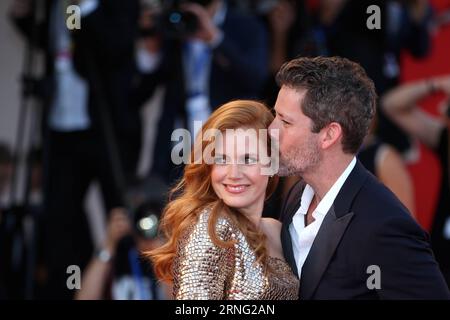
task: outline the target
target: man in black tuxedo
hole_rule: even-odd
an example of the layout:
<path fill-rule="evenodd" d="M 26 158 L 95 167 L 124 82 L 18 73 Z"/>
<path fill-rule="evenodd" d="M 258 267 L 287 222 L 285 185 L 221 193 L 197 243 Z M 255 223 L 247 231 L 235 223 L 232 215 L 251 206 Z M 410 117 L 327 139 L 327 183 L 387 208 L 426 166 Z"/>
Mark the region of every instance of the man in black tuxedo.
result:
<path fill-rule="evenodd" d="M 277 76 L 277 82 L 281 87 L 275 106 L 276 117 L 270 127 L 272 136 L 276 137 L 274 129 L 278 129 L 280 146 L 280 176 L 296 175 L 302 178 L 291 190 L 282 211 L 282 241 L 285 257 L 300 280 L 300 299 L 450 299 L 450 294 L 431 250 L 427 234 L 417 224 L 397 198 L 361 165 L 355 156 L 368 130 L 375 113 L 376 95 L 374 85 L 360 65 L 339 57 L 326 58 L 325 57 L 295 59 L 283 65 Z"/>

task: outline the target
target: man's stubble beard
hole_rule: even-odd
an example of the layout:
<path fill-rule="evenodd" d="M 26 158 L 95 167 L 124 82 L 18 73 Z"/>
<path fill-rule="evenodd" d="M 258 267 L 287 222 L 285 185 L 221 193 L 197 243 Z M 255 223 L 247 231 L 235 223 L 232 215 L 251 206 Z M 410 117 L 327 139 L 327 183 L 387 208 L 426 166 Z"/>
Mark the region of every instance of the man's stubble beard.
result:
<path fill-rule="evenodd" d="M 283 154 L 280 154 L 280 159 L 279 170 L 278 175 L 282 177 L 289 176 L 297 176 L 302 177 L 303 175 L 316 169 L 320 163 L 322 158 L 320 150 L 315 141 L 310 141 L 304 145 L 306 146 L 294 148 L 287 149 L 289 150 Z"/>

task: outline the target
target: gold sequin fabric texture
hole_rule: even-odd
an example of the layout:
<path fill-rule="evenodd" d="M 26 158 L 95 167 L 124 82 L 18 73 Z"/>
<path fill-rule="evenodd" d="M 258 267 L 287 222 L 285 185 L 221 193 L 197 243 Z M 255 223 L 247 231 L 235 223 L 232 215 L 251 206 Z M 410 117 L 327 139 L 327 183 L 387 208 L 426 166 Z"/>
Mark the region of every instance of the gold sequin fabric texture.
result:
<path fill-rule="evenodd" d="M 216 225 L 216 233 L 220 239 L 226 241 L 234 239 L 238 242 L 232 247 L 224 248 L 214 245 L 208 233 L 208 220 L 210 213 L 210 209 L 204 209 L 199 216 L 198 222 L 186 230 L 178 241 L 178 250 L 173 264 L 174 280 L 174 299 L 189 299 L 196 300 L 200 299 L 221 300 L 290 300 L 298 298 L 299 286 L 299 281 L 292 272 L 288 264 L 283 260 L 273 257 L 269 257 L 268 261 L 271 271 L 264 273 L 261 265 L 256 263 L 256 256 L 243 234 L 233 223 L 230 219 L 223 217 L 219 218 Z"/>

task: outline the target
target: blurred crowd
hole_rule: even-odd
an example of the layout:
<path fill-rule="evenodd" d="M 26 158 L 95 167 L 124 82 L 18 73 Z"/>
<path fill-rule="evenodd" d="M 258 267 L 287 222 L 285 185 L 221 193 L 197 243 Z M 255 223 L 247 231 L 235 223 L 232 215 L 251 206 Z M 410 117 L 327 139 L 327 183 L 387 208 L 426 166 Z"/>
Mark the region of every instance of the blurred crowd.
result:
<path fill-rule="evenodd" d="M 15 0 L 7 15 L 23 40 L 46 57 L 43 74 L 25 79 L 29 94 L 39 101 L 42 116 L 40 134 L 42 143 L 28 152 L 30 177 L 24 204 L 17 205 L 8 200 L 15 163 L 14 149 L 0 145 L 0 247 L 0 299 L 170 299 L 170 289 L 155 280 L 149 262 L 141 259 L 140 252 L 154 248 L 163 241 L 156 231 L 168 189 L 177 181 L 183 167 L 171 161 L 173 129 L 186 127 L 193 136 L 197 132 L 193 122 L 205 120 L 219 105 L 234 99 L 257 99 L 272 107 L 278 91 L 274 76 L 285 61 L 298 56 L 343 56 L 360 63 L 375 83 L 379 97 L 377 117 L 358 157 L 364 165 L 395 193 L 412 214 L 416 215 L 414 187 L 407 165 L 415 160 L 418 140 L 436 153 L 443 170 L 431 234 L 433 249 L 443 272 L 450 284 L 449 110 L 450 76 L 441 75 L 401 85 L 401 55 L 407 52 L 418 60 L 426 58 L 432 50 L 431 32 L 446 27 L 447 20 L 441 18 L 428 0 L 177 0 Z M 84 203 L 89 187 L 95 181 L 99 183 L 106 216 L 105 239 L 99 247 L 94 245 Z M 151 167 L 143 176 L 137 173 L 143 146 L 144 109 L 158 91 L 162 93 L 154 129 L 155 137 L 151 150 Z M 267 204 L 263 215 L 277 217 L 286 192 L 296 180 L 283 178 L 277 191 Z M 431 116 L 419 107 L 422 99 L 441 94 L 440 116 Z M 81 290 L 69 290 L 67 284 L 69 265 L 78 265 L 82 269 Z M 377 4 L 381 10 L 381 29 L 368 29 L 366 8 Z M 75 4 L 80 8 L 80 29 L 67 29 L 67 6 Z"/>

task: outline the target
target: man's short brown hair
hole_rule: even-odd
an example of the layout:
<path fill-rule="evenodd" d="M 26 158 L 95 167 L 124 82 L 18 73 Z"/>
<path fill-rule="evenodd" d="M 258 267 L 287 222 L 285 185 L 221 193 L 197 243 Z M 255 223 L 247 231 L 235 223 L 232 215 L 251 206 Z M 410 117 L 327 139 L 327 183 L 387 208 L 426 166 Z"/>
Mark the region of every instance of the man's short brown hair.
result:
<path fill-rule="evenodd" d="M 339 57 L 321 57 L 295 59 L 285 63 L 281 68 L 276 77 L 277 85 L 299 90 L 306 90 L 302 105 L 302 112 L 314 121 L 312 131 L 316 133 L 329 124 L 333 122 L 339 123 L 343 129 L 343 152 L 356 154 L 369 130 L 370 125 L 375 113 L 377 96 L 374 84 L 360 65 L 347 59 Z"/>

